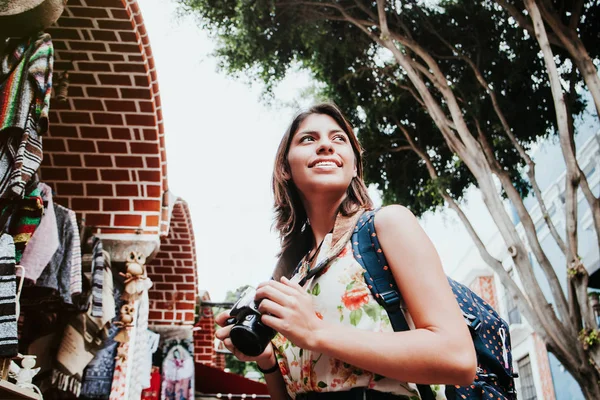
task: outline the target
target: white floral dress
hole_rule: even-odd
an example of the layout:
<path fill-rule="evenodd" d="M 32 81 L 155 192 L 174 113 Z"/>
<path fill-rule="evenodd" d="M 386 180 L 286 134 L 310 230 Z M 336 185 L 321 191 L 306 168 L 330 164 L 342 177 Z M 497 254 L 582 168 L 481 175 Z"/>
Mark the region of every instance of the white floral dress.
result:
<path fill-rule="evenodd" d="M 351 242 L 347 241 L 346 245 L 321 273 L 310 279 L 305 287 L 312 295 L 316 314 L 319 318 L 370 331 L 381 332 L 389 332 L 393 331 L 387 312 L 376 302 L 364 280 L 362 268 L 352 255 Z M 293 399 L 298 393 L 309 392 L 325 392 L 346 391 L 356 387 L 365 387 L 379 391 L 397 394 L 411 400 L 420 399 L 416 385 L 395 380 L 361 369 L 323 354 L 305 350 L 295 346 L 281 334 L 277 334 L 272 341 L 281 372 L 289 394 Z M 327 256 L 331 249 L 332 233 L 325 237 L 318 255 L 316 265 Z M 292 279 L 299 280 L 308 274 L 308 267 L 304 264 L 296 273 Z M 445 399 L 442 387 L 432 386 L 437 399 Z"/>

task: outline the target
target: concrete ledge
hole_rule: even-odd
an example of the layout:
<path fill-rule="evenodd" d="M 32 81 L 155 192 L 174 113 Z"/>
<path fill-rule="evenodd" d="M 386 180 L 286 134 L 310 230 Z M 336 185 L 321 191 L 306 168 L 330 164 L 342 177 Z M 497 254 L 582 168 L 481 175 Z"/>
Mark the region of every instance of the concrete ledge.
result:
<path fill-rule="evenodd" d="M 67 0 L 0 0 L 0 38 L 11 37 L 27 37 L 44 30 L 58 20 L 64 10 Z"/>

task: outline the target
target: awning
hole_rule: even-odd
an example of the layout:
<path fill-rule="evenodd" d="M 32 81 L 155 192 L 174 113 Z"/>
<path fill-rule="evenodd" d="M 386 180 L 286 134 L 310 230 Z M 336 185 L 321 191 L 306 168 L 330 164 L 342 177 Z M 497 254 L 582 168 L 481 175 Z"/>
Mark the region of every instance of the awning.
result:
<path fill-rule="evenodd" d="M 248 379 L 236 374 L 226 372 L 218 368 L 199 363 L 195 363 L 195 388 L 197 393 L 216 394 L 220 393 L 224 395 L 231 394 L 244 394 L 250 399 L 252 394 L 261 395 L 269 395 L 266 384 L 258 382 Z"/>

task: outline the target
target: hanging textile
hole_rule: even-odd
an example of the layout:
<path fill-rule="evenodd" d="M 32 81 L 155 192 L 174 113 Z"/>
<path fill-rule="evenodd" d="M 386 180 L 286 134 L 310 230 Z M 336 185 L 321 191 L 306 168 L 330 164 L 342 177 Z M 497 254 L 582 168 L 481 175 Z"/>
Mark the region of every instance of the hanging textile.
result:
<path fill-rule="evenodd" d="M 56 222 L 59 244 L 50 261 L 37 280 L 35 286 L 30 286 L 24 287 L 22 298 L 22 305 L 29 307 L 38 305 L 42 305 L 46 306 L 48 302 L 59 302 L 62 304 L 73 304 L 71 291 L 72 275 L 72 269 L 78 267 L 74 265 L 74 261 L 73 252 L 80 254 L 79 243 L 79 234 L 77 225 L 73 223 L 70 217 L 72 211 L 57 204 L 53 204 L 53 209 Z M 81 264 L 79 264 L 79 271 L 81 271 Z M 82 261 L 79 255 L 79 263 Z"/>
<path fill-rule="evenodd" d="M 119 343 L 113 340 L 120 328 L 111 323 L 108 329 L 108 337 L 103 346 L 97 353 L 94 359 L 89 363 L 84 372 L 80 396 L 81 399 L 107 399 L 110 395 L 115 366 L 115 357 Z M 113 308 L 113 316 L 118 312 L 123 302 L 121 298 L 123 287 L 122 280 L 118 279 L 114 279 Z M 112 270 L 109 264 L 106 269 Z M 113 317 L 112 322 L 117 321 Z"/>
<path fill-rule="evenodd" d="M 177 330 L 156 330 L 161 334 L 163 359 L 162 366 L 162 381 L 161 400 L 190 400 L 194 399 L 194 372 L 193 341 L 191 328 L 180 328 Z"/>
<path fill-rule="evenodd" d="M 67 212 L 73 228 L 74 234 L 71 240 L 71 250 L 72 248 L 71 265 L 70 292 L 72 297 L 81 293 L 82 293 L 82 262 L 81 251 L 80 234 L 75 212 L 69 209 L 64 208 Z"/>
<path fill-rule="evenodd" d="M 160 395 L 161 379 L 160 368 L 157 366 L 152 366 L 150 378 L 150 386 L 146 389 L 144 389 L 142 393 L 141 400 L 160 400 Z"/>
<path fill-rule="evenodd" d="M 102 251 L 102 241 L 96 237 L 93 239 L 92 262 L 92 300 L 91 315 L 95 317 L 102 317 L 103 313 L 102 304 L 102 300 L 104 273 L 104 257 Z"/>
<path fill-rule="evenodd" d="M 43 158 L 41 136 L 47 131 L 49 106 L 51 94 L 54 52 L 50 34 L 41 33 L 35 37 L 28 39 L 7 39 L 4 44 L 4 54 L 0 59 L 0 198 L 23 197 L 25 186 L 39 167 Z"/>
<path fill-rule="evenodd" d="M 4 218 L 8 213 L 8 233 L 13 237 L 15 249 L 15 261 L 18 265 L 21 260 L 24 250 L 31 237 L 40 223 L 44 210 L 41 192 L 38 188 L 35 188 L 21 200 L 5 200 L 0 203 L 0 213 Z"/>
<path fill-rule="evenodd" d="M 123 327 L 121 331 L 117 335 L 115 339 L 121 342 L 117 350 L 117 357 L 109 400 L 122 400 L 128 398 L 129 384 L 129 375 L 132 369 L 133 357 L 136 343 L 134 339 L 137 333 L 137 327 L 136 327 L 138 315 L 137 311 L 139 300 L 130 305 L 134 310 L 130 327 Z"/>
<path fill-rule="evenodd" d="M 18 350 L 17 326 L 16 305 L 16 286 L 15 263 L 15 249 L 12 236 L 6 234 L 1 234 L 0 237 L 0 357 L 5 358 L 16 357 Z"/>
<path fill-rule="evenodd" d="M 141 378 L 142 389 L 150 388 L 151 384 L 151 373 L 153 364 L 152 360 L 153 358 L 153 354 L 157 351 L 160 338 L 160 335 L 148 329 L 147 334 L 147 338 L 148 338 L 143 361 L 141 362 L 141 366 L 142 370 L 140 374 Z"/>
<path fill-rule="evenodd" d="M 106 338 L 106 331 L 105 326 L 109 321 L 103 318 L 98 318 L 91 316 L 91 306 L 87 312 L 78 314 L 70 320 L 65 329 L 63 336 L 56 358 L 56 365 L 52 373 L 52 384 L 60 390 L 69 392 L 79 397 L 81 386 L 81 381 L 84 369 L 94 357 Z"/>
<path fill-rule="evenodd" d="M 24 251 L 20 263 L 25 269 L 25 277 L 34 282 L 37 280 L 52 258 L 59 246 L 59 237 L 57 223 L 52 195 L 52 189 L 44 183 L 39 183 L 37 187 L 40 191 L 45 207 L 43 216 L 37 228 L 28 243 Z"/>
<path fill-rule="evenodd" d="M 128 377 L 129 383 L 128 398 L 131 400 L 139 400 L 141 395 L 143 382 L 149 378 L 149 368 L 145 368 L 144 363 L 147 359 L 146 355 L 149 351 L 148 344 L 148 324 L 149 304 L 148 291 L 144 290 L 140 296 L 137 306 L 136 333 L 134 340 L 135 345 L 132 356 L 130 372 Z M 144 376 L 147 372 L 148 376 Z"/>

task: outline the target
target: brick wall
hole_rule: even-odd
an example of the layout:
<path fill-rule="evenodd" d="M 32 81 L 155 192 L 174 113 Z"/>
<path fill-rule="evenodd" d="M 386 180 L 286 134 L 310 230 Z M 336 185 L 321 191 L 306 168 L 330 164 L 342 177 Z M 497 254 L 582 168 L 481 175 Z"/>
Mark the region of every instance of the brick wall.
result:
<path fill-rule="evenodd" d="M 480 276 L 475 279 L 469 286 L 475 293 L 490 305 L 496 310 L 498 310 L 498 302 L 495 288 L 494 283 L 494 276 Z"/>
<path fill-rule="evenodd" d="M 68 70 L 70 82 L 67 101 L 62 103 L 52 98 L 50 117 L 50 131 L 44 138 L 44 159 L 39 177 L 54 188 L 57 202 L 74 210 L 85 219 L 86 225 L 97 227 L 96 231 L 102 233 L 131 233 L 166 234 L 168 229 L 166 196 L 167 186 L 166 160 L 161 106 L 156 73 L 148 36 L 136 0 L 69 0 L 62 17 L 47 32 L 51 34 L 55 48 L 54 83 L 56 89 L 62 73 Z"/>
<path fill-rule="evenodd" d="M 213 312 L 211 307 L 202 307 L 200 311 L 199 320 L 195 327 L 194 336 L 194 341 L 195 361 L 203 364 L 216 366 L 217 362 L 217 354 L 214 347 L 215 333 L 215 325 Z"/>
<path fill-rule="evenodd" d="M 149 325 L 163 325 L 178 324 L 193 325 L 195 320 L 195 306 L 198 295 L 198 287 L 196 271 L 197 266 L 194 235 L 190 212 L 186 202 L 178 198 L 174 204 L 171 216 L 168 236 L 162 238 L 159 252 L 148 264 L 148 274 L 154 285 L 149 292 L 150 302 Z"/>

